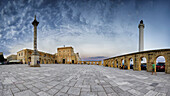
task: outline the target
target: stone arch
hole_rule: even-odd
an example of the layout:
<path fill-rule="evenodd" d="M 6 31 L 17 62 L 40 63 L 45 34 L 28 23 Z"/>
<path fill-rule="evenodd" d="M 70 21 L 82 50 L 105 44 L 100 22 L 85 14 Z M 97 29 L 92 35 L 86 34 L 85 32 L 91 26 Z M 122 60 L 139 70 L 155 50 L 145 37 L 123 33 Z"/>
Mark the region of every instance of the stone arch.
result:
<path fill-rule="evenodd" d="M 46 59 L 44 59 L 44 64 L 47 64 Z"/>
<path fill-rule="evenodd" d="M 117 57 L 114 61 L 115 63 L 114 64 L 115 68 L 118 68 L 119 63 Z"/>
<path fill-rule="evenodd" d="M 110 67 L 113 67 L 114 63 L 114 60 L 112 58 L 110 64 L 111 64 Z"/>
<path fill-rule="evenodd" d="M 42 61 L 40 57 L 39 60 L 40 64 L 42 64 Z"/>
<path fill-rule="evenodd" d="M 158 54 L 160 55 L 156 55 L 154 58 L 154 64 L 157 64 L 156 60 L 158 59 L 156 58 L 160 58 L 158 57 L 163 56 L 165 60 L 164 64 L 165 62 L 165 70 L 163 71 L 167 72 L 167 68 L 168 64 L 167 61 L 167 57 L 163 54 Z"/>
<path fill-rule="evenodd" d="M 138 67 L 140 68 L 138 68 L 140 72 L 142 63 L 140 62 L 142 62 L 142 58 L 145 58 L 146 60 L 146 70 L 148 70 L 148 68 L 149 64 L 147 60 L 148 60 L 147 57 L 148 56 L 142 55 L 141 57 L 140 55 L 139 62 L 139 66 Z"/>
<path fill-rule="evenodd" d="M 128 64 L 128 69 L 133 69 L 134 62 L 134 58 L 133 57 L 129 57 L 128 59 L 128 63 L 127 66 Z"/>

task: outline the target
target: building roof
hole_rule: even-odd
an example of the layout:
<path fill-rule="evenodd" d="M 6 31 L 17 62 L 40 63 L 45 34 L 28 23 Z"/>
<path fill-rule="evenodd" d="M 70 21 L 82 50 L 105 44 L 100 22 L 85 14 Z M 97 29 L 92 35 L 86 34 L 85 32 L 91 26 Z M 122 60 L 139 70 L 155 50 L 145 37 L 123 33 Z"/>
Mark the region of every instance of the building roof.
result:
<path fill-rule="evenodd" d="M 57 50 L 62 49 L 74 49 L 71 47 L 59 47 L 61 48 L 57 48 Z"/>
<path fill-rule="evenodd" d="M 37 51 L 45 54 L 54 55 L 56 54 L 54 54 L 48 53 L 41 51 Z M 17 52 L 17 53 L 22 51 L 25 50 L 34 51 L 31 49 L 23 49 Z"/>

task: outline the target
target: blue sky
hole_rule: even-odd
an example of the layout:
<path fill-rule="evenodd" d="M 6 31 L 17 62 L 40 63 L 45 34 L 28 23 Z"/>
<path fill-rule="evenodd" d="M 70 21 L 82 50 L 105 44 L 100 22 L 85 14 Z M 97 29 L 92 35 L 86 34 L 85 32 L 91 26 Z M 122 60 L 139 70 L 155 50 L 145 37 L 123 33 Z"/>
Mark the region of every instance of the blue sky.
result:
<path fill-rule="evenodd" d="M 40 22 L 38 26 L 38 50 L 54 54 L 56 52 L 56 48 L 64 45 L 69 46 L 74 46 L 75 52 L 79 52 L 82 58 L 89 57 L 102 56 L 109 57 L 138 51 L 138 38 L 139 36 L 138 25 L 141 19 L 143 19 L 145 25 L 144 34 L 144 46 L 145 50 L 162 49 L 166 48 L 170 48 L 170 38 L 169 40 L 170 32 L 170 0 L 0 0 L 0 47 L 0 51 L 4 52 L 4 55 L 7 56 L 10 54 L 16 54 L 16 52 L 25 48 L 33 49 L 33 29 L 32 22 L 34 18 L 34 15 L 37 15 L 37 20 Z"/>

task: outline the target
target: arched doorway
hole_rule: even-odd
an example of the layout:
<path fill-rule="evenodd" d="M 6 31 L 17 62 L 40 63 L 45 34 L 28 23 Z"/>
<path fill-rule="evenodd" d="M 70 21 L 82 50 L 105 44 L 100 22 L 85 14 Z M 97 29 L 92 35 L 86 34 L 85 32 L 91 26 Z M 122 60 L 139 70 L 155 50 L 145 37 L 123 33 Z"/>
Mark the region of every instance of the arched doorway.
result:
<path fill-rule="evenodd" d="M 65 60 L 64 58 L 62 63 L 65 64 Z"/>
<path fill-rule="evenodd" d="M 129 65 L 127 66 L 131 68 L 129 69 L 133 69 L 133 58 L 130 58 L 129 63 L 131 64 L 127 64 Z"/>
<path fill-rule="evenodd" d="M 159 72 L 165 72 L 165 65 L 166 61 L 164 56 L 158 56 L 156 59 L 156 71 Z"/>
<path fill-rule="evenodd" d="M 55 64 L 57 64 L 57 60 L 55 60 Z"/>
<path fill-rule="evenodd" d="M 47 64 L 46 59 L 44 59 L 44 64 Z"/>
<path fill-rule="evenodd" d="M 44 60 L 42 58 L 42 64 L 44 64 Z"/>
<path fill-rule="evenodd" d="M 31 62 L 31 57 L 29 57 L 28 60 L 28 62 Z"/>
<path fill-rule="evenodd" d="M 115 63 L 114 67 L 117 68 L 118 68 L 118 60 L 116 58 L 114 65 Z"/>
<path fill-rule="evenodd" d="M 74 60 L 72 60 L 72 64 L 74 64 Z"/>
<path fill-rule="evenodd" d="M 39 63 L 42 64 L 41 58 L 39 58 Z"/>
<path fill-rule="evenodd" d="M 147 59 L 144 57 L 143 56 L 140 60 L 140 64 L 141 70 L 147 70 Z"/>

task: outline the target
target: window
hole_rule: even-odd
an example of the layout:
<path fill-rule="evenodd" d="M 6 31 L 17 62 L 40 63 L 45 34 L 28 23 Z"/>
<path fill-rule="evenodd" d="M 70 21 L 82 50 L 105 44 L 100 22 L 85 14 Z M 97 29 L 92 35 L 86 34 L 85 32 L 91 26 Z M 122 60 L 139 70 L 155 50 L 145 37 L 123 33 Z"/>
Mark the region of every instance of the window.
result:
<path fill-rule="evenodd" d="M 20 52 L 19 55 L 20 57 Z"/>

